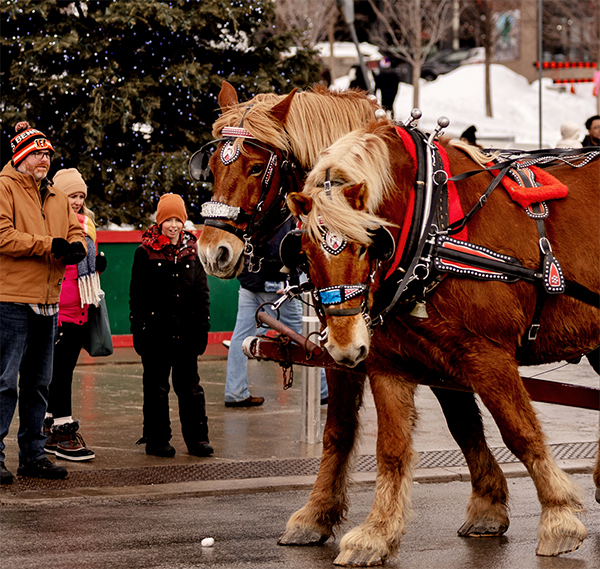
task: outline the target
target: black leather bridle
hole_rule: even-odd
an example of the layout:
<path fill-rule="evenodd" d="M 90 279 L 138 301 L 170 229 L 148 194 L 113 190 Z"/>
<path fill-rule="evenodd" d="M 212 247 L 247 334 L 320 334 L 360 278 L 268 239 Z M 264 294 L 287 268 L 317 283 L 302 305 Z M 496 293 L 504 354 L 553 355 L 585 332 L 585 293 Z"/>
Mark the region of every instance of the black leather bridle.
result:
<path fill-rule="evenodd" d="M 294 157 L 279 149 L 261 142 L 245 129 L 241 127 L 224 127 L 222 131 L 223 136 L 204 145 L 190 158 L 189 171 L 192 178 L 197 181 L 209 181 L 211 173 L 208 164 L 209 154 L 208 149 L 222 143 L 220 154 L 221 161 L 226 166 L 236 160 L 240 150 L 236 145 L 239 138 L 243 139 L 243 144 L 248 144 L 268 153 L 267 165 L 261 181 L 261 192 L 258 200 L 252 211 L 248 212 L 239 207 L 215 201 L 204 202 L 201 212 L 205 225 L 215 227 L 234 235 L 244 243 L 244 252 L 251 260 L 250 269 L 254 266 L 252 262 L 255 247 L 262 244 L 275 234 L 280 227 L 288 220 L 291 214 L 286 203 L 286 198 L 289 193 L 300 190 L 303 172 Z M 265 208 L 278 167 L 280 172 L 278 189 L 272 200 Z M 231 222 L 247 224 L 246 230 L 233 226 Z"/>

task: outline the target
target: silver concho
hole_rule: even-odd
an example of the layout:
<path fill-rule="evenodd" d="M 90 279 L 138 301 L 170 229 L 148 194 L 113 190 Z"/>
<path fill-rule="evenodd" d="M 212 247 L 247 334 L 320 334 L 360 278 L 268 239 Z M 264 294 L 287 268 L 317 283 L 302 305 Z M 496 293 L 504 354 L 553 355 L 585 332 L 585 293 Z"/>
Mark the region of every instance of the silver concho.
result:
<path fill-rule="evenodd" d="M 347 241 L 340 236 L 329 231 L 323 232 L 323 238 L 322 245 L 323 249 L 333 255 L 337 255 L 347 247 Z"/>
<path fill-rule="evenodd" d="M 224 165 L 228 165 L 232 163 L 239 157 L 240 151 L 239 147 L 233 142 L 229 141 L 224 144 L 221 150 L 220 156 L 221 160 Z"/>

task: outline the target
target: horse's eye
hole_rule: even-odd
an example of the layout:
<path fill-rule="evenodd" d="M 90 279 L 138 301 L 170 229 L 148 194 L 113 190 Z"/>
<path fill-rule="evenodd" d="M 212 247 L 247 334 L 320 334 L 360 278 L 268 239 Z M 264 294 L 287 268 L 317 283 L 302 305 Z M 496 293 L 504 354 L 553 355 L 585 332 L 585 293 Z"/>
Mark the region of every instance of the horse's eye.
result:
<path fill-rule="evenodd" d="M 363 246 L 359 246 L 358 251 L 358 256 L 361 260 L 363 258 L 367 251 L 367 247 Z"/>
<path fill-rule="evenodd" d="M 263 167 L 262 165 L 258 164 L 254 165 L 250 168 L 250 175 L 258 175 L 262 173 Z"/>

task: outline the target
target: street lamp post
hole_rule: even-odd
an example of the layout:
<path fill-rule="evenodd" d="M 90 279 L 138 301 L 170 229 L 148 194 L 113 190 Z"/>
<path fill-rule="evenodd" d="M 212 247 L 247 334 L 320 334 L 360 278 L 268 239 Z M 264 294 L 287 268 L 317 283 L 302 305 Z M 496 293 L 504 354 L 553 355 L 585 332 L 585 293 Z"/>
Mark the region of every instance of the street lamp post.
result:
<path fill-rule="evenodd" d="M 349 28 L 351 36 L 357 50 L 360 68 L 363 75 L 364 81 L 367 86 L 369 93 L 373 93 L 373 89 L 368 79 L 367 68 L 362 53 L 361 53 L 354 23 L 355 16 L 354 15 L 354 5 L 353 0 L 336 0 L 336 5 L 340 11 L 346 24 Z"/>

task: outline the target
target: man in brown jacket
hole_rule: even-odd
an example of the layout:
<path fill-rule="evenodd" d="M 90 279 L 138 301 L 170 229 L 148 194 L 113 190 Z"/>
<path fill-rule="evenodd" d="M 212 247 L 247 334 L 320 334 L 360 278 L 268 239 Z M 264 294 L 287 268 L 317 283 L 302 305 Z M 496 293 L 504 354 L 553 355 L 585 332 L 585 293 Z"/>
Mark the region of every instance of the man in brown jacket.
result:
<path fill-rule="evenodd" d="M 11 141 L 13 157 L 0 173 L 0 480 L 3 485 L 12 483 L 13 475 L 5 466 L 4 442 L 18 402 L 19 406 L 19 465 L 17 474 L 59 480 L 67 475 L 66 469 L 55 465 L 47 459 L 44 450 L 45 438 L 42 431 L 51 376 L 60 289 L 66 264 L 75 264 L 86 256 L 85 236 L 65 194 L 51 186 L 46 178 L 54 150 L 47 137 L 24 121 L 16 125 L 16 134 Z"/>

